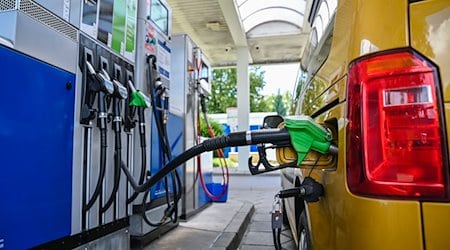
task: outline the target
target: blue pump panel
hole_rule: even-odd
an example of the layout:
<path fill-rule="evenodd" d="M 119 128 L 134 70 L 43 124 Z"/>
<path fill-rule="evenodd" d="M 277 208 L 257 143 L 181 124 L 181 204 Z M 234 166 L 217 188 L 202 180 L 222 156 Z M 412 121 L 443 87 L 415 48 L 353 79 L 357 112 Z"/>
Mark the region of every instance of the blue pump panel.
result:
<path fill-rule="evenodd" d="M 184 139 L 183 135 L 184 127 L 183 119 L 180 117 L 170 113 L 168 114 L 167 131 L 168 137 L 173 157 L 174 158 L 184 152 Z M 160 139 L 157 131 L 156 124 L 152 121 L 151 140 L 151 153 L 150 168 L 152 175 L 158 172 L 162 168 L 163 164 L 162 153 L 162 149 L 160 143 Z M 163 180 L 156 184 L 151 188 L 150 197 L 152 201 L 159 198 L 165 197 L 165 185 Z M 169 193 L 173 193 L 173 191 L 170 174 L 168 176 L 168 187 Z M 182 179 L 182 172 L 180 168 L 177 168 L 177 171 Z"/>
<path fill-rule="evenodd" d="M 66 236 L 70 235 L 71 231 L 72 158 L 74 113 L 75 75 L 0 45 L 0 171 L 0 249 L 25 249 Z"/>
<path fill-rule="evenodd" d="M 251 125 L 249 126 L 251 131 L 258 130 L 260 129 L 260 126 L 258 125 Z M 258 152 L 257 145 L 251 145 L 250 148 L 250 152 Z"/>

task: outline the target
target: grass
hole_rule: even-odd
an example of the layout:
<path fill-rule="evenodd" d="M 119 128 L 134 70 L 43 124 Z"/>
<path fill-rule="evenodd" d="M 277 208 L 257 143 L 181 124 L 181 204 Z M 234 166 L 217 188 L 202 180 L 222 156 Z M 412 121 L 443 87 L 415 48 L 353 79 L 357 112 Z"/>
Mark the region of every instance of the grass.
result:
<path fill-rule="evenodd" d="M 238 166 L 238 163 L 228 158 L 224 158 L 228 166 L 229 167 L 230 167 L 234 168 Z M 213 157 L 213 167 L 220 167 L 221 161 L 223 162 L 223 158 L 219 158 L 215 157 L 214 159 Z"/>

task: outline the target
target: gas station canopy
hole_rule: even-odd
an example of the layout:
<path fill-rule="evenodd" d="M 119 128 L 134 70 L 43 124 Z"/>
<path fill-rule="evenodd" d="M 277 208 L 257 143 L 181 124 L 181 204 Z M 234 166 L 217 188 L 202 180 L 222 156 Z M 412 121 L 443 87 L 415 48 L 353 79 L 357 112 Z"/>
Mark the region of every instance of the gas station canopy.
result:
<path fill-rule="evenodd" d="M 309 25 L 307 21 L 311 1 L 303 0 L 192 0 L 188 1 L 172 0 L 166 0 L 172 8 L 172 34 L 187 33 L 204 52 L 209 58 L 213 66 L 228 66 L 235 65 L 237 60 L 236 51 L 237 47 L 247 47 L 249 52 L 251 64 L 265 64 L 299 62 L 304 48 L 309 30 Z"/>

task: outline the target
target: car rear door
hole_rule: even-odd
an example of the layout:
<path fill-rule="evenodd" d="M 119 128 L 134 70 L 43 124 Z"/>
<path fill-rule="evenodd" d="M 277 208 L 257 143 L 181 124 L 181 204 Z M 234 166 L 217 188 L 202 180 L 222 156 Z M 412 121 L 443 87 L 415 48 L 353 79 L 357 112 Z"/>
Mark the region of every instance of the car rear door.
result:
<path fill-rule="evenodd" d="M 443 96 L 446 125 L 447 142 L 450 141 L 449 133 L 450 119 L 450 1 L 446 0 L 433 0 L 429 1 L 410 1 L 409 21 L 410 37 L 411 47 L 423 54 L 436 65 L 438 69 Z M 450 230 L 450 203 L 445 201 L 438 202 L 422 202 L 422 211 L 424 242 L 426 249 L 430 250 L 435 249 L 450 249 L 450 237 L 447 235 Z"/>

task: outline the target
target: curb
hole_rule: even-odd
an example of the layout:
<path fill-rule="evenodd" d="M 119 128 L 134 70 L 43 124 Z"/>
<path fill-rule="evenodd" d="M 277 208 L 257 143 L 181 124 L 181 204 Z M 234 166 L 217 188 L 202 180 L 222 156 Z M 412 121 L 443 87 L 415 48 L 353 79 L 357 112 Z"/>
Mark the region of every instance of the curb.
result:
<path fill-rule="evenodd" d="M 252 216 L 255 210 L 254 205 L 251 203 L 245 202 L 239 210 L 239 212 L 235 214 L 231 221 L 223 231 L 218 236 L 214 241 L 210 249 L 237 249 L 248 226 Z"/>

